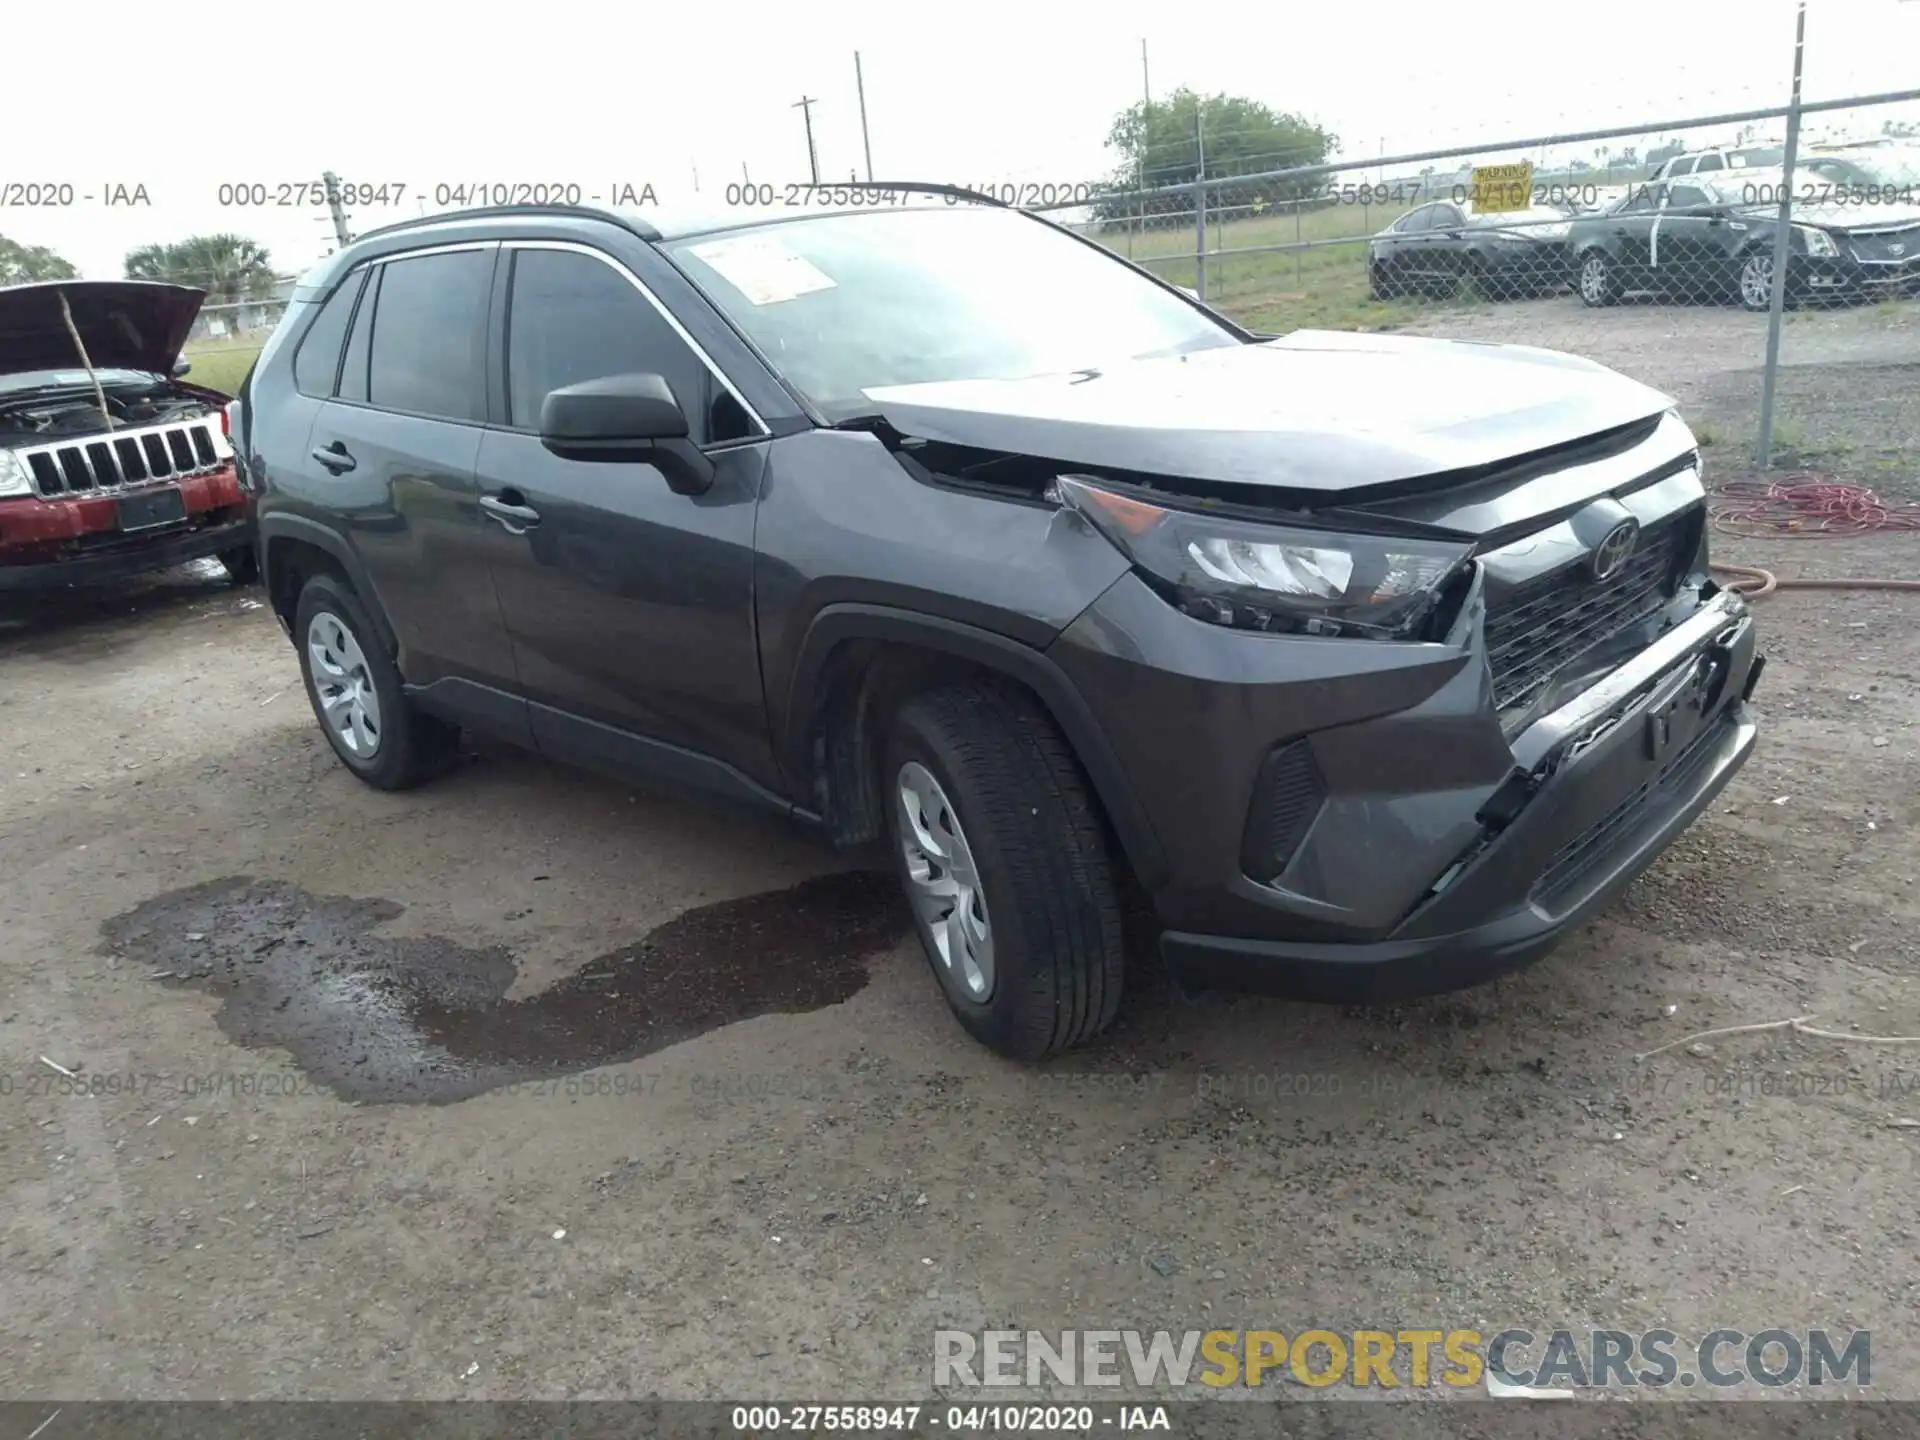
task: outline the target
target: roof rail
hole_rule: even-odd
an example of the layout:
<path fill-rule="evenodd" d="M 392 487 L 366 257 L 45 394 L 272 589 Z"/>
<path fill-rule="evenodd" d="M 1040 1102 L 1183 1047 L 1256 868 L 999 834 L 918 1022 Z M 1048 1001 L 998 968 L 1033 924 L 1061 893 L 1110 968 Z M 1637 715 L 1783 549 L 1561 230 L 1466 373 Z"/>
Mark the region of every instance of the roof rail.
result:
<path fill-rule="evenodd" d="M 651 226 L 631 215 L 596 206 L 568 205 L 509 204 L 444 211 L 392 222 L 354 237 L 354 242 L 378 236 L 462 220 L 559 215 L 609 221 L 634 230 L 647 240 L 658 240 L 659 234 Z"/>

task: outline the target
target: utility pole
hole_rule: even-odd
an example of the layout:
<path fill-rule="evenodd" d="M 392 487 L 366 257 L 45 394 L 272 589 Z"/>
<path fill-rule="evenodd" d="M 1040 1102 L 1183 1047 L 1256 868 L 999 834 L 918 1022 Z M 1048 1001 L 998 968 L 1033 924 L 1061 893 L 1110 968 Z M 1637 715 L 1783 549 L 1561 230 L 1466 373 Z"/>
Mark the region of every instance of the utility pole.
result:
<path fill-rule="evenodd" d="M 1151 116 L 1151 96 L 1148 63 L 1147 40 L 1142 36 L 1141 50 L 1143 89 L 1143 103 L 1140 148 L 1137 159 L 1138 173 L 1136 203 L 1136 214 L 1139 229 L 1144 233 L 1144 220 L 1145 192 L 1147 188 L 1147 154 L 1150 138 Z M 1130 228 L 1128 235 L 1128 255 L 1132 258 L 1133 234 Z"/>
<path fill-rule="evenodd" d="M 344 250 L 351 242 L 347 219 L 342 203 L 339 185 L 339 177 L 332 170 L 322 173 L 330 219 L 338 247 Z"/>
<path fill-rule="evenodd" d="M 1761 406 L 1757 467 L 1763 471 L 1771 465 L 1773 419 L 1789 255 L 1792 180 L 1797 154 L 1801 116 L 1802 70 L 1806 17 L 1806 0 L 1798 0 L 1790 105 L 1788 110 L 1778 216 L 1772 254 L 1772 288 Z"/>
<path fill-rule="evenodd" d="M 817 155 L 811 123 L 811 105 L 818 102 L 816 97 L 804 96 L 790 108 L 802 108 L 805 122 L 811 181 L 816 187 L 819 182 Z"/>
<path fill-rule="evenodd" d="M 864 92 L 863 74 L 860 55 L 857 50 L 854 54 L 862 140 L 867 182 L 872 183 L 871 152 Z"/>
<path fill-rule="evenodd" d="M 1196 105 L 1196 185 L 1195 190 L 1197 254 L 1197 292 L 1200 299 L 1205 301 L 1207 290 L 1207 198 L 1206 191 L 1203 111 Z"/>

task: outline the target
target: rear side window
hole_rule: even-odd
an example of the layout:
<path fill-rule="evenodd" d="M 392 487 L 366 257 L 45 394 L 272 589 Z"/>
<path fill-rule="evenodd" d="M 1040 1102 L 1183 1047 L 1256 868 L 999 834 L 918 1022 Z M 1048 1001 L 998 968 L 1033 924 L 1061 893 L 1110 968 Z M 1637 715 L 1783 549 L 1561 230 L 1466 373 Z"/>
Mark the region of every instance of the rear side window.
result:
<path fill-rule="evenodd" d="M 332 397 L 348 325 L 358 295 L 364 280 L 364 273 L 356 273 L 348 278 L 321 307 L 296 350 L 293 367 L 295 388 L 301 393 L 316 398 Z"/>
<path fill-rule="evenodd" d="M 752 421 L 697 355 L 632 282 L 612 265 L 588 255 L 570 251 L 526 249 L 515 252 L 507 322 L 508 424 L 521 429 L 537 428 L 544 399 L 553 389 L 614 375 L 649 372 L 663 376 L 689 418 L 690 440 L 698 444 L 745 438 L 753 433 Z"/>
<path fill-rule="evenodd" d="M 1695 169 L 1695 173 L 1702 173 L 1719 171 L 1725 168 L 1725 163 L 1722 156 L 1716 153 L 1701 157 Z"/>
<path fill-rule="evenodd" d="M 382 269 L 369 342 L 368 402 L 378 408 L 456 421 L 477 422 L 485 418 L 484 331 L 494 258 L 492 250 L 471 250 L 390 261 Z"/>

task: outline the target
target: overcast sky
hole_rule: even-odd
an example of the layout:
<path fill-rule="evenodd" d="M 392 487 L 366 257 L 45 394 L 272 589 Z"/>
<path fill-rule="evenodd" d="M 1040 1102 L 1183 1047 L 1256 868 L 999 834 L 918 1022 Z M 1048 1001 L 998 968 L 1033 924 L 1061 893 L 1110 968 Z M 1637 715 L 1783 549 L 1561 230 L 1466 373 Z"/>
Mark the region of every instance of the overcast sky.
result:
<path fill-rule="evenodd" d="M 1602 7 L 1501 0 L 1176 5 L 1113 0 L 1097 5 L 974 0 L 964 6 L 824 0 L 794 7 L 501 5 L 459 9 L 349 0 L 298 9 L 262 0 L 235 23 L 160 19 L 149 4 L 93 0 L 80 33 L 53 17 L 13 26 L 13 40 L 84 44 L 86 62 L 9 67 L 8 113 L 40 118 L 39 138 L 13 122 L 0 182 L 63 181 L 97 197 L 109 184 L 144 185 L 150 207 L 0 208 L 0 235 L 57 248 L 92 278 L 118 277 L 127 249 L 218 229 L 245 233 L 268 247 L 281 270 L 303 270 L 331 245 L 320 212 L 221 208 L 219 184 L 308 180 L 329 167 L 350 181 L 406 183 L 405 203 L 388 211 L 356 210 L 355 230 L 416 214 L 441 183 L 566 181 L 591 193 L 650 183 L 666 207 L 721 209 L 729 180 L 805 180 L 808 156 L 798 98 L 811 95 L 823 178 L 863 169 L 852 52 L 861 51 L 875 175 L 970 183 L 1091 179 L 1112 165 L 1103 140 L 1113 115 L 1142 96 L 1141 40 L 1155 96 L 1180 86 L 1239 94 L 1309 116 L 1362 156 L 1783 103 L 1791 76 L 1792 0 L 1608 0 Z M 1806 73 L 1809 99 L 1920 86 L 1920 0 L 1810 0 Z M 1869 126 L 1920 107 L 1862 115 Z"/>

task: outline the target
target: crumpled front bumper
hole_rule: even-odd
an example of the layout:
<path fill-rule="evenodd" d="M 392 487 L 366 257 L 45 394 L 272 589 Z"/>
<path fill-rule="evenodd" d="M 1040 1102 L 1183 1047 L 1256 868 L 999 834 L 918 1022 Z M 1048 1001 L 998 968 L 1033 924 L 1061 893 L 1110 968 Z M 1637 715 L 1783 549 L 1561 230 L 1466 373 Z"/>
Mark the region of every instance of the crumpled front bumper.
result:
<path fill-rule="evenodd" d="M 1142 792 L 1172 871 L 1154 891 L 1170 970 L 1189 987 L 1252 990 L 1337 1002 L 1386 1000 L 1457 989 L 1529 963 L 1611 899 L 1711 802 L 1753 750 L 1756 729 L 1746 703 L 1763 666 L 1745 601 L 1719 590 L 1611 673 L 1507 738 L 1489 713 L 1482 653 L 1339 643 L 1291 646 L 1283 659 L 1272 637 L 1243 637 L 1179 617 L 1158 600 L 1132 602 L 1118 590 L 1055 653 L 1084 688 Z M 1279 874 L 1249 874 L 1242 822 L 1261 809 L 1273 740 L 1290 735 L 1311 749 L 1318 808 Z M 1174 690 L 1156 657 L 1178 650 L 1189 672 Z M 1301 662 L 1324 663 L 1326 674 L 1299 674 Z"/>

